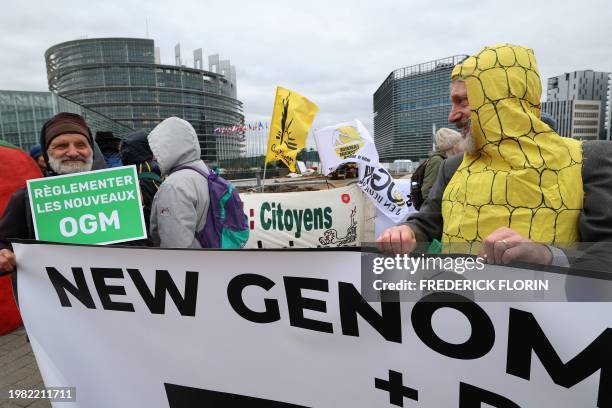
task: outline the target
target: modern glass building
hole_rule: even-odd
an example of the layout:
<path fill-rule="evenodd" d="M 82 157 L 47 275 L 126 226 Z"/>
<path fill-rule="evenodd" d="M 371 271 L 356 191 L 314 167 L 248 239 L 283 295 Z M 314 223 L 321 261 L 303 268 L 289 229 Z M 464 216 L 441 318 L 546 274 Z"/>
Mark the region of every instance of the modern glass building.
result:
<path fill-rule="evenodd" d="M 66 112 L 77 113 L 84 117 L 93 134 L 99 131 L 110 131 L 121 138 L 134 130 L 101 114 L 51 92 L 36 92 L 0 90 L 0 138 L 13 144 L 25 150 L 29 150 L 33 146 L 39 142 L 40 131 L 44 123 L 58 112 Z"/>
<path fill-rule="evenodd" d="M 211 55 L 208 59 L 208 71 L 203 70 L 202 49 L 194 51 L 194 69 L 181 65 L 180 54 L 176 66 L 156 64 L 154 41 L 149 39 L 121 38 L 99 38 L 78 40 L 61 43 L 49 48 L 45 54 L 49 86 L 50 90 L 103 114 L 130 128 L 150 130 L 165 118 L 175 116 L 188 120 L 194 127 L 199 137 L 202 159 L 213 163 L 223 159 L 238 157 L 243 149 L 243 135 L 215 135 L 214 129 L 244 122 L 242 104 L 236 97 L 235 68 L 226 60 L 219 61 L 218 55 Z"/>
<path fill-rule="evenodd" d="M 564 136 L 572 137 L 585 140 L 590 139 L 607 139 L 611 123 L 609 111 L 611 94 L 610 81 L 611 74 L 607 72 L 599 72 L 590 70 L 575 71 L 547 79 L 547 101 L 542 104 L 543 111 L 552 115 L 560 126 L 560 130 Z"/>
<path fill-rule="evenodd" d="M 453 67 L 465 59 L 468 55 L 458 55 L 395 70 L 389 74 L 374 94 L 373 98 L 374 114 L 374 139 L 381 161 L 386 162 L 409 159 L 415 161 L 426 158 L 432 146 L 434 128 L 453 127 L 448 122 L 451 104 L 449 98 L 450 75 Z"/>

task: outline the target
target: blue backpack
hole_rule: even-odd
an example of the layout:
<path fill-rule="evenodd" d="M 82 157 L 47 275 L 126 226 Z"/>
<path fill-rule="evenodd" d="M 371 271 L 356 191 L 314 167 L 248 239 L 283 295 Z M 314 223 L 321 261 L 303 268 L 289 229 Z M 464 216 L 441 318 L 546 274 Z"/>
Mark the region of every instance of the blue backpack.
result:
<path fill-rule="evenodd" d="M 211 169 L 208 173 L 195 167 L 184 165 L 176 167 L 173 171 L 188 169 L 195 171 L 207 179 L 208 183 L 209 199 L 209 207 L 205 225 L 202 230 L 196 232 L 196 237 L 203 248 L 243 248 L 249 237 L 248 217 L 244 213 L 244 206 L 237 192 L 232 184 L 218 175 Z"/>

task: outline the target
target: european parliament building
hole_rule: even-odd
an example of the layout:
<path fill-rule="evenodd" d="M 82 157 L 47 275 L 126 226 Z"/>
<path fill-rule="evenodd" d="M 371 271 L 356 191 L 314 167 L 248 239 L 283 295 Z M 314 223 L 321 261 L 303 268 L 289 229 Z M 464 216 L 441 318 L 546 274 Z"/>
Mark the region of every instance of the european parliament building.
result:
<path fill-rule="evenodd" d="M 453 67 L 465 59 L 468 55 L 458 55 L 446 58 L 394 70 L 388 76 L 376 91 L 373 98 L 374 116 L 374 138 L 381 162 L 390 162 L 409 159 L 415 161 L 426 158 L 432 147 L 434 128 L 455 127 L 447 122 L 451 107 L 449 96 L 450 75 Z"/>
<path fill-rule="evenodd" d="M 214 129 L 244 122 L 242 103 L 237 99 L 235 67 L 231 66 L 228 60 L 220 60 L 218 55 L 208 56 L 208 70 L 204 70 L 204 63 L 201 49 L 194 51 L 194 68 L 187 67 L 182 64 L 179 45 L 175 50 L 175 65 L 164 65 L 160 63 L 156 47 L 152 39 L 120 38 L 99 38 L 70 41 L 58 44 L 48 49 L 45 54 L 49 87 L 51 91 L 76 102 L 130 128 L 150 130 L 165 118 L 176 116 L 187 120 L 194 126 L 200 142 L 202 159 L 210 163 L 239 156 L 244 147 L 243 135 L 216 135 Z"/>

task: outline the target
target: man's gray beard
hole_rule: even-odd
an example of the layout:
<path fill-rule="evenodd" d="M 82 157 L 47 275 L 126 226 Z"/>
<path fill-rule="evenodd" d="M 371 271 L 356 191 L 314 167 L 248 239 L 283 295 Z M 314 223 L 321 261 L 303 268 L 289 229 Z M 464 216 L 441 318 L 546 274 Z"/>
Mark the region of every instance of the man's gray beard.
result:
<path fill-rule="evenodd" d="M 462 125 L 462 129 L 466 127 L 467 127 L 468 130 L 462 142 L 463 144 L 463 149 L 465 153 L 467 153 L 472 154 L 476 152 L 476 147 L 474 143 L 473 136 L 471 130 L 471 118 L 468 118 L 468 119 L 464 121 Z"/>
<path fill-rule="evenodd" d="M 79 173 L 82 172 L 90 171 L 93 165 L 93 155 L 87 158 L 80 158 L 84 161 L 73 161 L 68 163 L 64 163 L 65 159 L 66 158 L 60 159 L 49 156 L 49 165 L 53 171 L 59 175 Z"/>
<path fill-rule="evenodd" d="M 472 154 L 476 152 L 476 148 L 473 139 L 471 130 L 469 131 L 468 131 L 463 142 L 463 149 L 465 153 L 467 153 Z"/>

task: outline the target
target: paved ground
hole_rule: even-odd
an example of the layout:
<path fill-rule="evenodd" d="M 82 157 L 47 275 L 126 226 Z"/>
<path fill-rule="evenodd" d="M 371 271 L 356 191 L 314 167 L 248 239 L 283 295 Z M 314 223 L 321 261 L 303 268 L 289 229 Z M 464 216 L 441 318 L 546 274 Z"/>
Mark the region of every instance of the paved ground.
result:
<path fill-rule="evenodd" d="M 0 337 L 0 390 L 13 389 L 42 389 L 44 385 L 41 377 L 30 345 L 26 340 L 25 330 L 21 328 L 18 330 Z M 37 408 L 51 408 L 50 403 L 46 400 L 19 399 L 9 400 L 8 401 L 5 395 L 0 396 L 0 408 L 16 408 L 20 407 Z"/>

